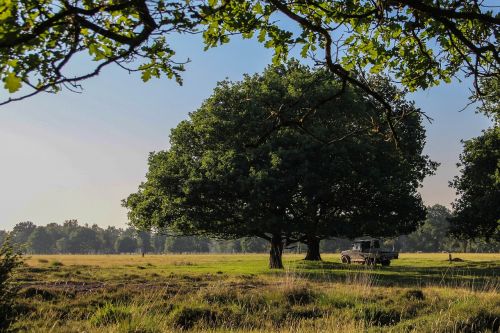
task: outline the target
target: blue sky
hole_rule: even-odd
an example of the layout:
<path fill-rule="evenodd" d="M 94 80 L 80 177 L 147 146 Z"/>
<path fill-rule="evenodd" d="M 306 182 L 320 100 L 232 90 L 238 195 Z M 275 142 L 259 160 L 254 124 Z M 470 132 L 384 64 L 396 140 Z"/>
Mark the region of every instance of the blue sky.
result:
<path fill-rule="evenodd" d="M 43 224 L 75 218 L 84 223 L 123 226 L 127 223 L 126 212 L 119 203 L 144 179 L 148 152 L 168 148 L 168 131 L 195 109 L 210 95 L 217 82 L 224 79 L 239 80 L 244 73 L 261 72 L 271 60 L 272 53 L 253 41 L 234 39 L 230 44 L 204 52 L 198 36 L 179 39 L 175 47 L 178 53 L 178 60 L 191 59 L 183 76 L 185 85 L 181 86 L 165 78 L 143 83 L 138 75 L 127 73 L 117 68 L 108 68 L 98 77 L 85 82 L 83 95 L 66 91 L 56 95 L 44 94 L 0 108 L 0 229 L 11 229 L 17 222 L 29 220 L 37 224 Z M 467 103 L 469 82 L 453 83 L 411 95 L 419 107 L 435 120 L 432 124 L 426 123 L 428 138 L 426 153 L 441 164 L 436 176 L 427 178 L 421 191 L 425 203 L 449 205 L 455 193 L 448 186 L 448 182 L 457 172 L 456 164 L 461 148 L 460 140 L 479 135 L 481 130 L 489 126 L 489 120 L 475 113 L 473 108 L 459 112 Z"/>

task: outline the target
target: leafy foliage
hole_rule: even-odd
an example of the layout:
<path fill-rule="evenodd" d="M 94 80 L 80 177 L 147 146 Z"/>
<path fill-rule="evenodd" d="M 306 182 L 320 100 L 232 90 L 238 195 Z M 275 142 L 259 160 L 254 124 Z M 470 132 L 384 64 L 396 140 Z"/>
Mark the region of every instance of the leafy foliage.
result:
<path fill-rule="evenodd" d="M 480 103 L 481 103 L 478 108 L 478 112 L 480 112 L 484 114 L 493 120 L 495 126 L 500 126 L 500 78 L 488 78 L 480 81 L 480 92 L 475 95 L 472 99 L 473 100 L 479 99 Z"/>
<path fill-rule="evenodd" d="M 165 246 L 165 252 L 176 253 L 190 253 L 209 252 L 209 240 L 205 238 L 188 236 L 182 237 L 170 237 L 166 239 Z"/>
<path fill-rule="evenodd" d="M 12 243 L 18 247 L 18 249 L 20 249 L 27 243 L 32 232 L 36 229 L 36 225 L 32 222 L 31 221 L 27 221 L 25 222 L 21 222 L 15 225 L 12 231 L 11 238 L 12 236 Z"/>
<path fill-rule="evenodd" d="M 32 252 L 39 253 L 48 253 L 52 252 L 51 244 L 53 240 L 46 228 L 42 227 L 37 227 L 30 235 L 28 239 L 27 246 Z"/>
<path fill-rule="evenodd" d="M 374 87 L 364 80 L 363 74 L 388 72 L 410 90 L 427 87 L 450 81 L 459 72 L 478 77 L 498 76 L 499 56 L 498 52 L 499 14 L 483 2 L 444 0 L 417 1 L 413 0 L 382 1 L 354 0 L 331 1 L 321 0 L 304 1 L 270 0 L 147 1 L 143 0 L 78 0 L 70 2 L 61 0 L 7 0 L 0 5 L 0 51 L 1 77 L 8 92 L 18 91 L 22 84 L 35 90 L 27 96 L 43 91 L 57 92 L 64 86 L 78 90 L 80 82 L 98 74 L 108 64 L 117 64 L 130 71 L 139 71 L 144 81 L 163 75 L 181 81 L 179 74 L 184 69 L 183 64 L 174 60 L 175 51 L 168 45 L 172 34 L 203 32 L 206 48 L 228 43 L 233 34 L 240 34 L 245 38 L 255 38 L 267 48 L 273 48 L 275 65 L 286 59 L 291 48 L 300 47 L 302 57 L 311 57 L 324 65 L 339 78 L 362 89 L 388 108 L 390 103 Z M 81 55 L 95 65 L 88 72 L 75 74 L 71 66 Z M 320 51 L 325 55 L 315 55 Z"/>
<path fill-rule="evenodd" d="M 493 121 L 493 126 L 483 131 L 482 135 L 464 142 L 464 150 L 460 157 L 460 175 L 455 177 L 450 184 L 456 191 L 458 198 L 453 204 L 456 216 L 450 219 L 452 227 L 451 232 L 455 235 L 462 238 L 485 238 L 500 241 L 500 194 L 500 106 L 499 102 L 500 92 L 499 78 L 490 78 L 481 81 L 481 88 L 483 95 L 478 111 L 490 117 Z"/>
<path fill-rule="evenodd" d="M 115 249 L 117 253 L 132 253 L 136 251 L 137 249 L 137 240 L 129 236 L 125 236 L 118 238 L 115 244 Z"/>
<path fill-rule="evenodd" d="M 460 155 L 461 167 L 460 175 L 454 178 L 450 185 L 455 188 L 459 197 L 454 203 L 454 207 L 456 216 L 450 219 L 452 227 L 452 233 L 462 238 L 475 238 L 482 237 L 500 240 L 500 208 L 498 204 L 500 200 L 500 127 L 496 126 L 484 131 L 482 135 L 464 142 L 464 152 Z"/>
<path fill-rule="evenodd" d="M 137 245 L 140 249 L 142 254 L 144 254 L 153 250 L 151 242 L 152 242 L 151 235 L 151 233 L 147 231 L 141 230 L 137 232 L 137 241 L 138 239 Z"/>
<path fill-rule="evenodd" d="M 8 238 L 0 248 L 0 331 L 3 331 L 7 329 L 15 318 L 15 310 L 13 306 L 17 292 L 17 288 L 12 283 L 11 278 L 14 271 L 22 262 L 20 256 L 12 247 Z"/>
<path fill-rule="evenodd" d="M 452 216 L 450 211 L 446 207 L 439 205 L 435 205 L 427 208 L 427 216 L 425 221 L 416 231 L 409 235 L 410 239 L 420 251 L 435 252 L 446 250 L 446 239 L 449 229 L 449 222 L 446 220 Z"/>
<path fill-rule="evenodd" d="M 123 229 L 110 226 L 103 228 L 97 226 L 79 225 L 76 220 L 67 220 L 63 224 L 51 223 L 45 226 L 37 226 L 30 222 L 27 234 L 17 239 L 19 243 L 11 241 L 10 243 L 17 249 L 30 254 L 65 254 L 69 253 L 80 254 L 97 253 L 101 254 L 124 253 L 134 253 L 139 250 L 144 253 L 151 252 L 157 253 L 170 252 L 179 253 L 184 252 L 188 253 L 195 252 L 233 253 L 246 252 L 267 252 L 269 243 L 261 239 L 255 238 L 244 238 L 228 241 L 198 237 L 188 237 L 169 235 L 163 231 L 139 231 L 132 228 Z M 17 234 L 0 230 L 0 247 L 9 237 L 11 238 Z M 69 239 L 76 230 L 91 230 L 86 232 L 79 232 L 80 235 L 86 235 L 92 238 L 81 237 Z M 20 221 L 14 228 L 18 233 L 28 224 Z M 40 259 L 47 263 L 46 259 Z M 186 243 L 185 238 L 189 238 Z"/>
<path fill-rule="evenodd" d="M 20 89 L 22 82 L 36 91 L 58 92 L 63 86 L 79 90 L 79 82 L 96 75 L 106 66 L 113 63 L 126 67 L 134 60 L 141 59 L 141 65 L 127 70 L 141 71 L 144 82 L 164 74 L 181 82 L 179 74 L 183 69 L 183 64 L 171 60 L 175 53 L 168 44 L 165 37 L 171 31 L 181 32 L 185 29 L 190 30 L 193 24 L 188 16 L 189 5 L 178 2 L 171 2 L 121 1 L 110 0 L 102 1 L 79 0 L 70 2 L 57 0 L 8 0 L 0 4 L 0 62 L 2 66 L 2 79 L 7 90 L 12 93 Z M 74 74 L 74 68 L 67 69 L 77 56 L 97 64 L 92 69 L 85 73 Z"/>

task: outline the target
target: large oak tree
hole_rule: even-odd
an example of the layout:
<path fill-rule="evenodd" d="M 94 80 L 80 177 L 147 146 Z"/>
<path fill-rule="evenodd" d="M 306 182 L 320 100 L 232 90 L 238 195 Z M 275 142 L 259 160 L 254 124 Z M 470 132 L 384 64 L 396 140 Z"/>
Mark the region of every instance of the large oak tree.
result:
<path fill-rule="evenodd" d="M 281 256 L 284 247 L 298 241 L 307 243 L 312 252 L 308 254 L 308 259 L 319 259 L 319 240 L 328 237 L 353 237 L 366 234 L 392 236 L 413 231 L 425 217 L 425 209 L 416 190 L 423 179 L 435 166 L 422 152 L 425 139 L 419 110 L 404 100 L 404 94 L 392 87 L 381 77 L 372 80 L 392 101 L 397 117 L 394 125 L 401 137 L 398 147 L 391 141 L 391 131 L 376 101 L 359 90 L 350 89 L 340 94 L 343 85 L 328 71 L 313 71 L 293 61 L 286 66 L 269 67 L 262 75 L 247 76 L 242 82 L 221 82 L 200 108 L 171 131 L 170 149 L 150 154 L 147 181 L 140 185 L 138 192 L 130 195 L 123 203 L 129 210 L 130 221 L 139 228 L 169 228 L 185 234 L 205 234 L 225 238 L 256 236 L 266 239 L 271 243 L 270 268 L 282 268 Z"/>

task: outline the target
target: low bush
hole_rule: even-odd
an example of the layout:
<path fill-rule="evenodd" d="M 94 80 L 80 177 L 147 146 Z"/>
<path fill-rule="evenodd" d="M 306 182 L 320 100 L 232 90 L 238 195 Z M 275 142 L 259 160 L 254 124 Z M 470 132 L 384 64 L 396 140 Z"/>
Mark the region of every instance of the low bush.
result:
<path fill-rule="evenodd" d="M 14 251 L 10 244 L 10 240 L 6 239 L 0 248 L 0 332 L 6 331 L 14 320 L 16 315 L 15 306 L 15 298 L 18 290 L 12 281 L 12 275 L 15 269 L 22 264 L 20 254 Z"/>
<path fill-rule="evenodd" d="M 423 291 L 419 289 L 409 289 L 405 294 L 405 298 L 411 300 L 424 300 L 425 298 Z"/>
<path fill-rule="evenodd" d="M 25 297 L 28 298 L 39 297 L 44 300 L 46 301 L 50 301 L 56 299 L 57 297 L 56 293 L 53 292 L 49 290 L 35 287 L 29 287 L 24 289 L 23 289 L 20 294 Z"/>
<path fill-rule="evenodd" d="M 54 261 L 51 261 L 50 266 L 53 267 L 60 267 L 64 265 L 62 262 L 56 260 L 52 260 Z"/>
<path fill-rule="evenodd" d="M 174 327 L 182 329 L 189 329 L 193 327 L 199 323 L 203 323 L 209 326 L 214 326 L 217 320 L 217 313 L 210 309 L 202 307 L 195 307 L 183 306 L 172 311 L 170 317 L 171 322 Z"/>
<path fill-rule="evenodd" d="M 307 287 L 292 287 L 285 290 L 283 294 L 287 302 L 292 305 L 304 305 L 313 303 L 317 299 L 317 294 Z"/>

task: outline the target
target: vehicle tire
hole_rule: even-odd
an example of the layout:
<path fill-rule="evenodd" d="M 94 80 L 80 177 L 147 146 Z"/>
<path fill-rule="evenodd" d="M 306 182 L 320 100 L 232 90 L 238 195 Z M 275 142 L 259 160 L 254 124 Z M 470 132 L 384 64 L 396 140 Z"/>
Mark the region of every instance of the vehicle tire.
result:
<path fill-rule="evenodd" d="M 350 257 L 348 256 L 342 256 L 341 258 L 341 262 L 345 264 L 350 264 L 351 262 Z"/>
<path fill-rule="evenodd" d="M 365 265 L 370 266 L 375 266 L 375 262 L 376 263 L 374 258 L 365 258 Z"/>
<path fill-rule="evenodd" d="M 381 265 L 384 266 L 389 266 L 390 264 L 390 260 L 383 260 L 382 262 L 381 260 Z"/>

